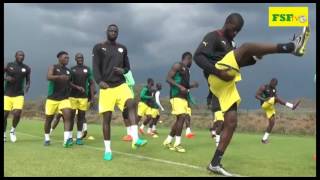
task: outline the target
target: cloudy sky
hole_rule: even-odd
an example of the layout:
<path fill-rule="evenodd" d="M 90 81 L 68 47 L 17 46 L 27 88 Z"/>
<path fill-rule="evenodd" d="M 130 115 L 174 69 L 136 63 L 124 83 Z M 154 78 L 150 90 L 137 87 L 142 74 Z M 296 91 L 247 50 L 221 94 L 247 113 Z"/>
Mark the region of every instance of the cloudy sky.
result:
<path fill-rule="evenodd" d="M 30 91 L 26 96 L 27 100 L 42 96 L 46 96 L 47 90 L 46 74 L 48 66 L 57 62 L 56 55 L 58 51 L 65 50 L 70 53 L 71 60 L 68 66 L 74 66 L 74 54 L 81 51 L 84 55 L 86 63 L 91 67 L 91 52 L 94 45 L 106 39 L 105 30 L 108 24 L 114 23 L 119 26 L 119 42 L 127 46 L 132 70 L 137 83 L 144 83 L 149 76 L 162 83 L 164 87 L 163 96 L 168 96 L 168 86 L 165 82 L 166 74 L 173 63 L 180 60 L 182 53 L 186 51 L 194 52 L 204 35 L 208 32 L 222 27 L 227 15 L 233 12 L 239 12 L 244 18 L 245 24 L 235 40 L 238 46 L 245 42 L 270 42 L 274 43 L 287 42 L 291 39 L 294 33 L 298 33 L 302 29 L 295 27 L 268 28 L 268 6 L 309 6 L 309 20 L 312 32 L 306 55 L 300 58 L 290 55 L 273 55 L 265 56 L 263 61 L 254 66 L 242 69 L 243 80 L 238 84 L 239 90 L 243 100 L 240 108 L 258 108 L 259 104 L 253 97 L 259 85 L 266 83 L 273 77 L 277 77 L 279 81 L 278 89 L 279 95 L 285 99 L 295 99 L 299 97 L 306 97 L 315 100 L 315 85 L 313 80 L 316 69 L 316 22 L 315 15 L 316 9 L 315 4 L 5 4 L 4 9 L 4 62 L 14 61 L 14 53 L 18 50 L 23 50 L 26 55 L 25 61 L 32 69 L 32 82 Z M 194 95 L 198 101 L 204 102 L 207 92 L 207 85 L 200 68 L 194 63 L 191 69 L 191 79 L 200 82 L 200 88 L 193 91 Z"/>

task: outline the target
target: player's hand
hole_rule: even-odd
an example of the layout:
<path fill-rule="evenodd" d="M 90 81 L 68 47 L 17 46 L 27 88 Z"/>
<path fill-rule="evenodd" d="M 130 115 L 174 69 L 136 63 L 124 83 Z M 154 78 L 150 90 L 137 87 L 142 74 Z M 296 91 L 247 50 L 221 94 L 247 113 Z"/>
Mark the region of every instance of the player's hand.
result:
<path fill-rule="evenodd" d="M 9 82 L 15 82 L 15 78 L 11 76 L 6 76 L 5 79 Z"/>
<path fill-rule="evenodd" d="M 82 93 L 86 92 L 85 91 L 85 89 L 83 87 L 79 86 L 77 86 L 76 89 Z"/>
<path fill-rule="evenodd" d="M 106 82 L 102 81 L 99 83 L 99 87 L 102 89 L 106 89 L 110 87 L 109 86 Z"/>
<path fill-rule="evenodd" d="M 69 76 L 65 75 L 61 75 L 60 74 L 59 79 L 65 81 L 69 80 Z"/>
<path fill-rule="evenodd" d="M 230 66 L 228 69 L 224 70 L 218 70 L 218 77 L 223 80 L 228 82 L 229 81 L 233 80 L 235 77 L 236 76 L 233 76 L 229 74 L 228 75 L 228 71 L 232 70 L 231 69 Z"/>
<path fill-rule="evenodd" d="M 188 91 L 189 90 L 182 86 L 179 86 L 179 88 L 181 92 L 181 93 L 186 94 Z"/>
<path fill-rule="evenodd" d="M 126 72 L 125 71 L 123 68 L 115 67 L 113 69 L 114 72 L 120 75 L 122 75 Z"/>

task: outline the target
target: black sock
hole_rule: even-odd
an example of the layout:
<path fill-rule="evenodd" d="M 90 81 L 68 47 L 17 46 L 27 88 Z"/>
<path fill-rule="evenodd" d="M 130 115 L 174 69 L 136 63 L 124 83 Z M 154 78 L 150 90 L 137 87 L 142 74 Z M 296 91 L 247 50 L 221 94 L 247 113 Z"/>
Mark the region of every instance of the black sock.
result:
<path fill-rule="evenodd" d="M 224 152 L 221 151 L 217 149 L 215 152 L 215 153 L 211 162 L 212 167 L 213 166 L 215 166 L 219 165 L 221 160 L 224 153 Z"/>
<path fill-rule="evenodd" d="M 295 46 L 293 42 L 289 42 L 291 43 L 281 44 L 277 44 L 278 53 L 290 53 L 294 51 L 294 46 Z"/>

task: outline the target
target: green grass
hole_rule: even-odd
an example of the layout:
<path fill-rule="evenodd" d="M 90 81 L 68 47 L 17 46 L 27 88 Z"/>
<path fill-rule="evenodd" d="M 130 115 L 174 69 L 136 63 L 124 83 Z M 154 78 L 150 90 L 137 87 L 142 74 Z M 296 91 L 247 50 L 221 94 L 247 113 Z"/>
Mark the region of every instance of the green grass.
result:
<path fill-rule="evenodd" d="M 205 169 L 212 157 L 215 147 L 214 143 L 210 137 L 208 131 L 195 129 L 196 137 L 192 140 L 184 138 L 182 140 L 187 152 L 183 154 L 164 149 L 161 145 L 166 136 L 169 131 L 168 128 L 163 128 L 159 125 L 160 138 L 156 139 L 149 137 L 144 137 L 150 141 L 145 147 L 132 151 L 130 143 L 121 141 L 121 137 L 126 133 L 124 126 L 112 126 L 112 140 L 113 160 L 109 162 L 103 160 L 104 145 L 102 139 L 102 131 L 100 125 L 96 124 L 88 124 L 89 135 L 94 136 L 96 140 L 85 140 L 85 145 L 81 146 L 75 145 L 71 148 L 66 149 L 62 147 L 62 143 L 63 135 L 61 122 L 51 137 L 52 145 L 48 147 L 43 147 L 43 121 L 23 119 L 17 129 L 17 143 L 11 143 L 7 133 L 7 141 L 4 145 L 4 175 L 7 176 L 214 176 L 213 174 L 209 174 Z M 260 141 L 262 134 L 251 134 L 235 133 L 232 141 L 228 149 L 225 153 L 222 163 L 230 172 L 244 176 L 316 176 L 316 161 L 311 158 L 316 153 L 316 146 L 315 137 L 311 136 L 307 136 L 271 135 L 270 144 L 261 144 Z"/>

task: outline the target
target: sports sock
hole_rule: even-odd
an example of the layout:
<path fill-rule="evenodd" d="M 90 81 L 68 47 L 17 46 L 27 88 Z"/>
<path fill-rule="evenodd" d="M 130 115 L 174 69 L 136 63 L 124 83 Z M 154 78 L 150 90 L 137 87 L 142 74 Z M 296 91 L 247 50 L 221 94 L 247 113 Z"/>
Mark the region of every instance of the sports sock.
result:
<path fill-rule="evenodd" d="M 127 128 L 126 126 L 127 134 L 127 135 L 131 135 L 130 134 L 131 129 L 129 125 Z"/>
<path fill-rule="evenodd" d="M 105 152 L 111 152 L 111 141 L 109 140 L 104 140 L 105 148 Z"/>
<path fill-rule="evenodd" d="M 186 130 L 186 135 L 192 132 L 191 131 L 190 127 L 189 126 Z"/>
<path fill-rule="evenodd" d="M 174 146 L 180 145 L 181 143 L 181 136 L 175 136 L 175 141 Z"/>
<path fill-rule="evenodd" d="M 82 136 L 82 131 L 77 131 L 77 139 L 80 139 Z"/>
<path fill-rule="evenodd" d="M 13 126 L 10 131 L 11 132 L 15 132 L 15 128 Z"/>
<path fill-rule="evenodd" d="M 148 128 L 147 133 L 151 133 L 151 128 Z"/>
<path fill-rule="evenodd" d="M 220 135 L 216 135 L 216 143 L 218 144 L 220 141 Z"/>
<path fill-rule="evenodd" d="M 138 125 L 132 125 L 131 128 L 131 134 L 133 141 L 134 142 L 135 142 L 139 139 L 138 134 Z"/>
<path fill-rule="evenodd" d="M 86 131 L 87 129 L 87 123 L 83 123 L 83 131 Z"/>
<path fill-rule="evenodd" d="M 69 138 L 70 134 L 70 131 L 64 131 L 64 143 L 66 143 Z"/>
<path fill-rule="evenodd" d="M 269 133 L 265 132 L 264 136 L 263 136 L 262 140 L 264 140 L 264 141 L 268 139 L 269 135 Z"/>
<path fill-rule="evenodd" d="M 173 139 L 173 137 L 169 135 L 168 136 L 166 140 L 167 142 L 171 143 Z"/>
<path fill-rule="evenodd" d="M 72 139 L 73 135 L 73 132 L 71 131 L 69 131 L 69 139 Z"/>
<path fill-rule="evenodd" d="M 144 129 L 144 125 L 143 123 L 140 127 L 140 129 L 144 130 L 142 129 Z"/>
<path fill-rule="evenodd" d="M 49 134 L 45 134 L 45 141 L 50 141 L 50 135 Z"/>
<path fill-rule="evenodd" d="M 286 102 L 285 106 L 286 106 L 292 109 L 293 108 L 293 104 L 288 102 Z"/>
<path fill-rule="evenodd" d="M 156 125 L 153 125 L 152 127 L 152 131 L 156 131 Z"/>

